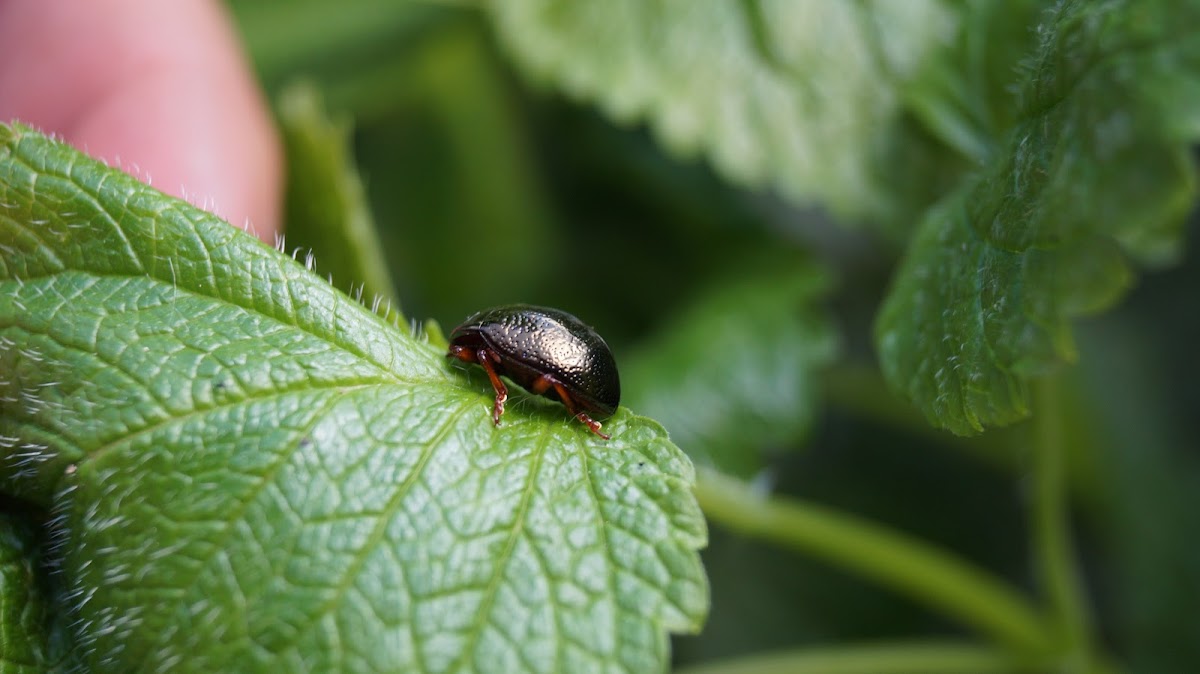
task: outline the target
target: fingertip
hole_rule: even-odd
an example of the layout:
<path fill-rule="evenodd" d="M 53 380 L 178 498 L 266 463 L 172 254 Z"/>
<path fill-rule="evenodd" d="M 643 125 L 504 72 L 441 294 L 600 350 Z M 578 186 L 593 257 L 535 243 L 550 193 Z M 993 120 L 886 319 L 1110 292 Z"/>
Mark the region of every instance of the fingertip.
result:
<path fill-rule="evenodd" d="M 279 227 L 283 166 L 279 141 L 263 97 L 247 65 L 223 6 L 210 0 L 123 0 L 100 3 L 47 3 L 36 0 L 11 0 L 0 7 L 0 118 L 16 118 L 60 135 L 90 154 L 116 164 L 163 191 L 184 198 L 240 226 L 248 221 L 259 236 L 270 241 Z M 13 53 L 25 54 L 25 59 L 4 58 Z"/>

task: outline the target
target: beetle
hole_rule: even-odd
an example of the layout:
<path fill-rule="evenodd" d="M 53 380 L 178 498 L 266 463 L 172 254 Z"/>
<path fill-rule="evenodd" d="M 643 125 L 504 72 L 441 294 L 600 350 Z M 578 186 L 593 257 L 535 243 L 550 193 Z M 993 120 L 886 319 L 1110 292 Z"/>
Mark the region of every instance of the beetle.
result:
<path fill-rule="evenodd" d="M 616 412 L 620 397 L 619 375 L 612 353 L 605 341 L 590 327 L 571 314 L 556 309 L 524 304 L 510 304 L 487 309 L 470 316 L 450 333 L 447 357 L 481 365 L 486 372 L 495 391 L 492 419 L 499 426 L 509 392 L 499 376 L 505 376 L 528 391 L 561 402 L 574 417 L 586 425 L 594 433 L 607 440 L 611 437 L 601 431 L 602 425 L 592 417 L 607 418 Z"/>

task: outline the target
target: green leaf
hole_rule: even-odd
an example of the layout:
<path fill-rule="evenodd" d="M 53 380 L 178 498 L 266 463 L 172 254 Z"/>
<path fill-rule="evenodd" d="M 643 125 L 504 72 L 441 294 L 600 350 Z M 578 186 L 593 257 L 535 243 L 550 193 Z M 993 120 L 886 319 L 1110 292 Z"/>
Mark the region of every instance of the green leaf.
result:
<path fill-rule="evenodd" d="M 623 386 L 627 406 L 660 421 L 670 431 L 672 439 L 695 460 L 747 478 L 762 467 L 762 451 L 795 446 L 809 430 L 817 409 L 818 390 L 815 373 L 837 353 L 837 337 L 828 320 L 813 305 L 829 284 L 825 272 L 810 265 L 793 265 L 792 270 L 742 275 L 739 281 L 717 284 L 624 363 Z"/>
<path fill-rule="evenodd" d="M 662 671 L 668 663 L 667 631 L 697 631 L 707 611 L 707 585 L 696 549 L 705 543 L 706 526 L 691 491 L 694 469 L 657 424 L 621 409 L 605 426 L 614 438 L 605 443 L 549 401 L 518 395 L 498 429 L 490 421 L 491 390 L 485 379 L 449 366 L 442 352 L 393 327 L 290 259 L 222 221 L 17 125 L 0 128 L 0 431 L 34 451 L 0 457 L 0 487 L 53 508 L 72 616 L 90 667 L 111 671 L 612 671 Z"/>
<path fill-rule="evenodd" d="M 45 536 L 35 525 L 45 514 L 30 511 L 29 504 L 5 499 L 6 512 L 0 513 L 0 674 L 38 674 L 52 672 L 81 672 L 81 664 L 76 655 L 68 623 L 64 615 L 54 610 L 54 603 L 62 600 L 62 588 L 45 559 Z M 27 447 L 18 455 L 21 461 L 35 459 Z"/>
<path fill-rule="evenodd" d="M 1187 144 L 1200 135 L 1200 36 L 1190 29 L 1200 17 L 1196 3 L 1163 2 L 1062 2 L 1041 29 L 1042 39 L 1021 92 L 1022 108 L 1002 151 L 984 170 L 928 213 L 908 251 L 875 328 L 883 371 L 892 385 L 917 403 L 934 424 L 964 434 L 1020 419 L 1029 413 L 1028 379 L 1076 356 L 1069 319 L 1111 306 L 1131 283 L 1130 256 L 1149 263 L 1163 263 L 1178 254 L 1179 229 L 1195 196 L 1195 178 Z"/>
<path fill-rule="evenodd" d="M 49 610 L 38 576 L 34 528 L 27 522 L 9 513 L 0 513 L 0 674 L 33 674 L 48 671 L 51 660 Z"/>
<path fill-rule="evenodd" d="M 288 173 L 286 233 L 291 245 L 309 249 L 320 262 L 319 273 L 331 275 L 335 284 L 344 291 L 387 302 L 389 310 L 396 299 L 393 284 L 350 148 L 350 125 L 346 119 L 331 120 L 327 116 L 318 92 L 310 83 L 295 83 L 281 94 L 278 107 L 280 124 L 287 150 Z"/>
<path fill-rule="evenodd" d="M 1037 43 L 1034 28 L 1042 17 L 1046 3 L 1041 0 L 985 0 L 954 5 L 961 14 L 960 27 L 955 40 L 924 60 L 905 89 L 907 107 L 927 130 L 970 162 L 969 166 L 954 166 L 959 176 L 996 152 L 1005 132 L 1013 125 L 1017 107 L 1012 97 L 1013 86 L 1021 82 L 1020 63 Z"/>
<path fill-rule="evenodd" d="M 956 35 L 959 10 L 934 1 L 849 3 L 837 1 L 693 2 L 689 0 L 619 0 L 611 2 L 577 2 L 573 0 L 498 0 L 488 3 L 501 40 L 525 71 L 579 99 L 597 102 L 611 117 L 626 123 L 646 121 L 666 147 L 683 156 L 704 154 L 726 178 L 752 186 L 772 185 L 799 202 L 818 201 L 842 216 L 892 218 L 898 205 L 914 198 L 897 187 L 894 168 L 910 170 L 917 155 L 926 151 L 904 125 L 903 85 L 927 56 Z"/>
<path fill-rule="evenodd" d="M 263 81 L 271 88 L 296 77 L 299 71 L 323 81 L 335 73 L 342 76 L 353 76 L 350 65 L 361 67 L 372 62 L 361 53 L 370 52 L 377 63 L 381 46 L 407 43 L 423 26 L 430 15 L 438 13 L 426 3 L 396 2 L 392 0 L 355 0 L 333 4 L 320 0 L 227 0 L 226 4 L 242 33 L 243 42 Z"/>
<path fill-rule="evenodd" d="M 328 100 L 353 105 L 359 127 L 358 158 L 369 170 L 370 197 L 408 311 L 434 315 L 450 328 L 482 307 L 530 300 L 557 271 L 562 235 L 545 189 L 519 102 L 513 98 L 508 73 L 499 67 L 477 13 L 458 10 L 447 14 L 438 26 L 405 43 L 392 57 L 397 65 L 359 83 L 371 91 L 404 91 L 387 104 L 356 103 L 339 82 L 326 88 Z"/>

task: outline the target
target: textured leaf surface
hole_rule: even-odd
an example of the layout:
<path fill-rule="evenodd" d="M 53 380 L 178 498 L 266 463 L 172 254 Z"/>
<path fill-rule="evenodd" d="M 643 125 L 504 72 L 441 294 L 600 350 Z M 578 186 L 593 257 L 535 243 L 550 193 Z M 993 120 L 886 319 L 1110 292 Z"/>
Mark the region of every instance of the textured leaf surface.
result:
<path fill-rule="evenodd" d="M 833 327 L 813 304 L 828 284 L 824 271 L 803 265 L 789 271 L 754 274 L 739 283 L 725 283 L 705 295 L 625 364 L 623 378 L 624 398 L 630 408 L 659 420 L 670 431 L 672 440 L 696 460 L 747 478 L 762 467 L 762 451 L 799 444 L 816 414 L 818 394 L 815 372 L 834 357 L 838 347 Z"/>
<path fill-rule="evenodd" d="M 487 379 L 450 368 L 440 351 L 394 328 L 289 259 L 221 221 L 21 127 L 0 127 L 0 430 L 33 450 L 3 449 L 0 485 L 53 508 L 78 633 L 90 665 L 110 671 L 654 671 L 666 668 L 668 630 L 696 631 L 707 609 L 706 581 L 695 550 L 705 541 L 705 523 L 691 494 L 692 466 L 656 424 L 622 410 L 606 424 L 613 441 L 599 441 L 555 405 L 526 397 L 512 400 L 502 428 L 492 428 Z"/>
<path fill-rule="evenodd" d="M 900 198 L 891 170 L 898 156 L 911 169 L 915 145 L 898 153 L 896 132 L 902 108 L 902 83 L 930 52 L 955 36 L 958 20 L 957 11 L 936 1 L 847 3 L 836 0 L 732 2 L 695 2 L 691 0 L 618 0 L 610 2 L 578 2 L 574 0 L 496 0 L 488 4 L 503 42 L 525 70 L 579 98 L 596 102 L 619 121 L 647 121 L 667 147 L 683 155 L 703 153 L 723 174 L 743 184 L 774 186 L 801 202 L 818 201 L 836 212 L 853 217 L 886 217 Z"/>
<path fill-rule="evenodd" d="M 910 248 L 877 324 L 877 342 L 885 374 L 894 386 L 916 401 L 933 423 L 959 433 L 979 432 L 984 425 L 1009 423 L 1028 414 L 1028 378 L 1076 355 L 1068 319 L 1110 306 L 1131 283 L 1128 256 L 1156 264 L 1177 255 L 1180 226 L 1195 196 L 1195 176 L 1187 145 L 1200 135 L 1200 35 L 1193 28 L 1200 19 L 1197 3 L 1161 0 L 1156 2 L 1064 2 L 1049 16 L 1022 91 L 1022 107 L 1007 143 L 985 170 L 927 214 Z"/>

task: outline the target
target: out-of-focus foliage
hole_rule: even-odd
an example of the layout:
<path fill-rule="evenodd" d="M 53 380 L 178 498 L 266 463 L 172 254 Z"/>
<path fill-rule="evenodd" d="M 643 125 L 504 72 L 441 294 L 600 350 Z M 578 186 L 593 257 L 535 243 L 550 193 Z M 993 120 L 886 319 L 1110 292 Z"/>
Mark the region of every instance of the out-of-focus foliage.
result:
<path fill-rule="evenodd" d="M 0 641 L 0 672 L 7 674 L 34 674 L 45 671 L 53 664 L 50 643 L 50 611 L 42 581 L 39 577 L 34 523 L 9 513 L 0 514 L 0 633 L 3 637 Z"/>
<path fill-rule="evenodd" d="M 579 99 L 593 101 L 621 123 L 647 121 L 661 142 L 679 155 L 704 155 L 731 180 L 756 186 L 770 185 L 801 201 L 818 201 L 840 215 L 855 218 L 889 218 L 911 203 L 912 195 L 900 192 L 888 173 L 905 153 L 929 151 L 902 131 L 906 80 L 959 31 L 961 10 L 937 1 L 844 3 L 786 1 L 697 3 L 686 0 L 620 0 L 604 3 L 563 0 L 506 0 L 486 3 L 503 43 L 525 71 Z M 890 154 L 897 142 L 908 152 Z"/>
<path fill-rule="evenodd" d="M 1200 576 L 1182 561 L 1196 555 L 1182 531 L 1196 473 L 1195 387 L 1200 362 L 1189 347 L 1200 335 L 1183 299 L 1197 280 L 1193 265 L 1136 288 L 1128 257 L 1161 263 L 1191 193 L 1186 148 L 1191 91 L 1189 1 L 1078 3 L 984 1 L 903 6 L 770 2 L 605 4 L 525 0 L 462 8 L 346 3 L 319 40 L 270 37 L 271 4 L 234 2 L 264 78 L 278 86 L 297 74 L 317 79 L 333 107 L 356 118 L 359 156 L 408 312 L 451 324 L 478 307 L 501 300 L 538 301 L 572 309 L 600 328 L 628 368 L 631 402 L 645 386 L 690 418 L 666 424 L 686 446 L 732 458 L 729 470 L 757 470 L 782 492 L 808 495 L 940 541 L 1015 579 L 1028 575 L 1018 498 L 1005 479 L 1029 470 L 1024 428 L 971 440 L 926 434 L 925 421 L 861 373 L 875 361 L 874 320 L 887 292 L 895 292 L 878 334 L 908 334 L 881 351 L 897 384 L 940 422 L 963 431 L 1037 412 L 1022 383 L 1063 359 L 1079 361 L 1066 389 L 1071 483 L 1090 536 L 1080 542 L 1101 629 L 1132 672 L 1184 671 L 1198 667 L 1185 592 Z M 763 422 L 753 402 L 775 382 L 801 382 L 778 370 L 743 369 L 767 378 L 752 397 L 721 381 L 671 391 L 701 373 L 736 367 L 737 357 L 703 340 L 713 323 L 692 322 L 710 289 L 730 282 L 729 270 L 766 252 L 773 258 L 817 259 L 836 278 L 830 290 L 804 301 L 805 311 L 832 311 L 843 347 L 838 361 L 821 373 L 832 396 L 807 433 L 808 408 L 788 420 L 797 434 L 761 453 L 763 434 L 788 434 Z M 904 636 L 946 629 L 925 613 L 814 565 L 723 534 L 708 557 L 715 613 L 702 639 L 684 641 L 683 657 L 705 659 L 817 641 Z M 938 345 L 956 341 L 1004 373 L 977 404 L 946 415 L 930 410 L 957 390 L 906 386 L 900 369 L 954 372 L 954 362 L 937 363 Z M 1006 263 L 1020 283 L 982 288 L 1013 321 L 947 334 L 943 317 L 913 299 L 962 296 L 960 317 L 1006 316 L 969 307 L 979 278 L 999 279 Z M 984 206 L 1004 211 L 1022 203 L 1041 203 L 1042 230 L 1063 236 L 1034 242 L 994 236 Z M 537 227 L 512 234 L 537 262 L 510 252 L 491 256 L 463 243 L 473 227 L 512 233 L 511 203 L 525 203 Z M 1013 200 L 996 189 L 1021 159 L 1073 159 L 1024 172 L 1028 179 L 1083 176 Z M 689 391 L 746 414 L 744 443 L 722 433 L 688 439 L 715 420 Z M 1076 347 L 1066 320 L 1103 307 L 1126 292 L 1126 308 L 1084 324 Z M 730 358 L 702 367 L 673 355 L 681 344 L 704 345 Z M 467 179 L 507 186 L 502 200 L 479 202 Z M 849 230 L 806 207 L 813 203 L 869 226 Z M 293 27 L 329 10 L 290 2 Z M 450 210 L 468 196 L 488 221 L 458 218 Z M 1052 289 L 1055 304 L 1031 304 L 1030 282 Z M 769 326 L 750 350 L 768 362 Z M 433 144 L 431 139 L 467 137 L 474 123 L 475 144 Z M 975 247 L 979 255 L 963 259 L 946 240 Z M 341 24 L 365 26 L 335 47 Z M 687 371 L 654 373 L 648 363 L 673 363 Z M 480 109 L 483 122 L 443 110 Z M 979 336 L 989 335 L 1002 351 L 980 350 Z M 800 115 L 771 100 L 810 105 Z M 909 272 L 892 277 L 906 248 Z M 419 274 L 406 257 L 425 260 Z M 1103 151 L 1128 147 L 1116 160 Z"/>
<path fill-rule="evenodd" d="M 465 3 L 295 0 L 229 0 L 250 55 L 273 101 L 299 80 L 312 83 L 333 118 L 353 125 L 347 139 L 317 115 L 279 108 L 287 129 L 325 130 L 307 154 L 292 148 L 293 169 L 314 177 L 308 198 L 351 186 L 330 213 L 353 220 L 357 172 L 403 314 L 449 326 L 481 307 L 514 300 L 559 306 L 595 325 L 615 349 L 632 411 L 652 414 L 695 460 L 754 480 L 760 496 L 814 501 L 905 533 L 1003 580 L 1054 619 L 1053 582 L 1028 560 L 1041 552 L 1027 512 L 1038 508 L 1039 435 L 1027 423 L 969 438 L 933 430 L 929 422 L 966 434 L 1024 418 L 1051 419 L 1068 468 L 1082 585 L 1090 592 L 1084 640 L 1043 631 L 1068 646 L 1050 656 L 970 647 L 855 648 L 854 642 L 962 637 L 966 627 L 903 593 L 885 592 L 832 565 L 745 537 L 770 523 L 718 530 L 704 558 L 712 589 L 711 615 L 703 635 L 675 640 L 675 665 L 729 666 L 723 659 L 750 656 L 741 671 L 835 663 L 852 671 L 1014 671 L 1014 658 L 1034 670 L 1153 674 L 1200 670 L 1193 605 L 1200 594 L 1200 547 L 1190 533 L 1200 479 L 1197 425 L 1200 323 L 1190 303 L 1200 267 L 1181 251 L 1180 225 L 1193 202 L 1195 171 L 1188 147 L 1200 134 L 1195 0 L 872 2 L 761 0 L 496 0 Z M 337 260 L 337 237 L 300 223 L 314 208 L 296 205 L 288 245 L 314 249 L 317 273 L 339 284 L 387 286 Z M 1030 388 L 1071 360 L 1049 414 Z M 518 397 L 509 411 L 544 423 L 552 411 L 533 398 Z M 487 386 L 481 375 L 462 375 L 480 407 L 487 408 Z M 1181 267 L 1138 277 L 1137 268 L 1181 261 Z M 520 464 L 526 444 L 510 446 Z"/>
<path fill-rule="evenodd" d="M 1076 356 L 1069 319 L 1108 308 L 1129 286 L 1131 273 L 1125 256 L 1155 261 L 1177 257 L 1181 226 L 1194 201 L 1196 182 L 1188 145 L 1200 136 L 1200 36 L 1179 27 L 1200 21 L 1200 6 L 1193 3 L 1082 3 L 1064 3 L 1050 15 L 1021 91 L 1017 122 L 987 167 L 926 216 L 910 247 L 878 324 L 879 355 L 891 383 L 913 399 L 935 424 L 962 433 L 981 431 L 984 425 L 1011 423 L 1029 413 L 1028 379 Z"/>
<path fill-rule="evenodd" d="M 394 288 L 359 176 L 348 151 L 350 129 L 346 120 L 330 120 L 325 115 L 319 93 L 306 84 L 298 84 L 282 92 L 278 103 L 280 128 L 285 142 L 288 165 L 286 216 L 288 234 L 310 245 L 304 259 L 312 261 L 313 251 L 320 250 L 322 270 L 345 292 L 392 303 Z"/>
<path fill-rule="evenodd" d="M 749 270 L 739 265 L 740 273 L 716 284 L 677 316 L 671 316 L 665 328 L 622 363 L 624 404 L 665 424 L 673 439 L 696 460 L 748 478 L 763 467 L 763 452 L 802 445 L 819 409 L 819 373 L 836 355 L 836 336 L 827 316 L 815 308 L 830 284 L 825 271 L 791 261 L 791 268 Z"/>

